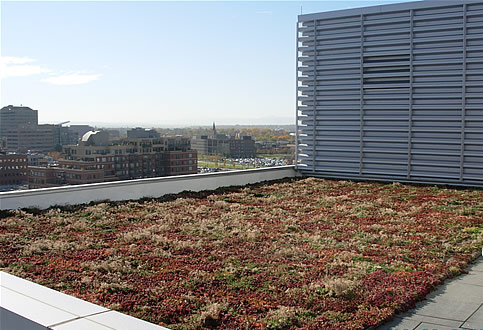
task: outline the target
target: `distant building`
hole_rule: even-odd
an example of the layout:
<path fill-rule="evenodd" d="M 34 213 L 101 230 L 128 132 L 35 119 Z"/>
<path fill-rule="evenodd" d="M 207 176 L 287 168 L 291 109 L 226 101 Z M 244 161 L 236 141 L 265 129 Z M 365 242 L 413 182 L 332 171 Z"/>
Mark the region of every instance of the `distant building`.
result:
<path fill-rule="evenodd" d="M 20 125 L 17 129 L 17 136 L 15 140 L 7 139 L 8 146 L 8 150 L 25 153 L 29 151 L 38 152 L 47 152 L 55 150 L 56 142 L 56 131 L 57 129 L 55 125 L 48 124 L 38 125 L 26 124 L 24 125 Z"/>
<path fill-rule="evenodd" d="M 73 131 L 70 127 L 62 126 L 62 124 L 57 124 L 52 126 L 54 126 L 54 135 L 55 151 L 62 151 L 62 146 L 67 145 L 77 144 L 79 139 L 79 135 L 77 131 Z"/>
<path fill-rule="evenodd" d="M 18 151 L 21 140 L 26 127 L 32 128 L 32 129 L 38 125 L 38 111 L 28 107 L 8 105 L 0 109 L 0 138 L 6 139 L 6 150 L 15 152 Z"/>
<path fill-rule="evenodd" d="M 250 136 L 234 137 L 229 137 L 229 136 L 217 133 L 215 124 L 213 122 L 213 127 L 211 136 L 196 136 L 191 139 L 191 146 L 201 154 L 210 155 L 222 155 L 228 157 L 252 157 L 256 155 L 255 141 Z"/>
<path fill-rule="evenodd" d="M 67 185 L 73 185 L 95 183 L 99 183 L 104 181 L 104 170 L 88 169 L 75 169 L 56 167 L 48 167 L 28 166 L 28 183 L 29 189 L 52 187 Z"/>
<path fill-rule="evenodd" d="M 40 152 L 59 151 L 62 149 L 62 145 L 73 144 L 77 143 L 78 134 L 72 131 L 67 127 L 63 127 L 62 124 L 46 124 L 38 125 L 38 111 L 27 107 L 20 106 L 20 107 L 10 105 L 0 109 L 0 139 L 4 145 L 2 149 L 11 152 L 20 152 L 24 153 L 28 151 Z"/>
<path fill-rule="evenodd" d="M 106 129 L 104 130 L 108 133 L 110 138 L 119 138 L 121 135 L 120 131 L 116 129 Z"/>
<path fill-rule="evenodd" d="M 68 127 L 56 124 L 48 124 L 34 125 L 26 124 L 18 127 L 17 131 L 18 135 L 16 140 L 11 143 L 8 143 L 9 150 L 11 150 L 24 153 L 28 151 L 46 153 L 52 151 L 61 151 L 63 145 L 76 144 L 78 139 L 77 134 L 70 131 Z"/>
<path fill-rule="evenodd" d="M 68 128 L 69 130 L 72 134 L 77 136 L 77 138 L 75 142 L 70 144 L 77 144 L 77 140 L 81 137 L 86 133 L 90 131 L 94 131 L 95 130 L 94 127 L 92 127 L 88 125 L 70 125 Z"/>
<path fill-rule="evenodd" d="M 130 138 L 158 138 L 161 136 L 160 135 L 156 130 L 152 129 L 147 129 L 139 127 L 135 127 L 137 128 L 127 130 L 127 137 Z"/>
<path fill-rule="evenodd" d="M 6 152 L 7 148 L 7 138 L 5 137 L 0 137 L 0 152 Z"/>
<path fill-rule="evenodd" d="M 27 124 L 36 125 L 38 124 L 38 111 L 32 109 L 28 107 L 8 105 L 0 109 L 0 137 L 8 137 L 9 132 L 14 131 L 18 126 Z"/>
<path fill-rule="evenodd" d="M 107 146 L 111 144 L 110 141 L 110 137 L 107 131 L 89 131 L 84 134 L 79 141 L 79 145 L 84 146 Z"/>
<path fill-rule="evenodd" d="M 84 134 L 77 145 L 63 146 L 63 157 L 57 160 L 58 166 L 42 167 L 37 166 L 29 168 L 29 188 L 36 188 L 50 187 L 71 184 L 80 184 L 133 179 L 197 173 L 197 151 L 190 148 L 190 139 L 178 136 L 174 137 L 148 138 L 135 138 L 111 139 L 107 131 L 89 131 Z"/>
<path fill-rule="evenodd" d="M 102 130 L 95 132 L 87 132 L 82 138 L 79 145 L 70 145 L 63 148 L 64 159 L 58 160 L 60 168 L 85 169 L 102 169 L 104 173 L 104 180 L 109 181 L 188 174 L 197 174 L 197 151 L 190 148 L 190 139 L 182 137 L 163 137 L 155 139 L 126 138 L 115 141 L 110 140 Z"/>
<path fill-rule="evenodd" d="M 257 153 L 264 154 L 293 154 L 295 151 L 295 145 L 286 140 L 280 140 L 276 141 L 256 141 L 255 145 L 257 149 Z"/>
<path fill-rule="evenodd" d="M 46 167 L 53 162 L 53 161 L 52 157 L 46 155 L 41 153 L 28 153 L 27 156 L 28 162 L 28 166 L 30 167 L 35 166 Z"/>
<path fill-rule="evenodd" d="M 255 142 L 250 136 L 244 136 L 240 138 L 232 138 L 229 140 L 230 152 L 230 157 L 252 157 L 256 155 L 256 151 Z"/>
<path fill-rule="evenodd" d="M 230 156 L 230 144 L 228 138 L 220 139 L 216 139 L 212 137 L 206 136 L 194 136 L 191 140 L 191 145 L 193 149 L 197 150 L 200 154 L 211 155 L 219 155 Z"/>
<path fill-rule="evenodd" d="M 5 186 L 18 186 L 27 183 L 27 168 L 28 164 L 26 155 L 16 154 L 0 154 L 0 186 L 2 186 L 2 190 L 5 190 Z"/>

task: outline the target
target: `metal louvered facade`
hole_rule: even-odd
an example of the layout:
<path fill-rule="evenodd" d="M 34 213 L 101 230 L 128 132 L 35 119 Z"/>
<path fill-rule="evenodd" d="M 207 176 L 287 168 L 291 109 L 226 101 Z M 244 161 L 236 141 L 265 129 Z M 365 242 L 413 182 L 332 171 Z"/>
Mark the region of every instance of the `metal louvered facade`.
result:
<path fill-rule="evenodd" d="M 299 16 L 297 31 L 297 168 L 302 174 L 326 177 L 483 186 L 483 1 L 422 1 L 304 15 Z"/>

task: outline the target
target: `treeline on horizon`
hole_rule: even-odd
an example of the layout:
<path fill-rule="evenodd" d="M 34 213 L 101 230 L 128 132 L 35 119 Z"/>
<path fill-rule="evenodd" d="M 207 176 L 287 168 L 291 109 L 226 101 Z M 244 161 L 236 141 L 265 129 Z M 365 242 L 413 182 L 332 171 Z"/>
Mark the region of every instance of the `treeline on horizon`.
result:
<path fill-rule="evenodd" d="M 241 136 L 251 136 L 256 141 L 284 141 L 295 142 L 295 137 L 291 134 L 294 130 L 284 129 L 274 129 L 266 127 L 245 127 L 241 128 L 237 127 L 216 127 L 217 134 L 223 134 L 231 136 L 235 136 L 239 134 Z M 180 135 L 189 137 L 206 135 L 210 136 L 213 132 L 212 128 L 204 127 L 191 127 L 187 128 L 155 128 L 162 135 L 170 136 L 175 135 Z"/>

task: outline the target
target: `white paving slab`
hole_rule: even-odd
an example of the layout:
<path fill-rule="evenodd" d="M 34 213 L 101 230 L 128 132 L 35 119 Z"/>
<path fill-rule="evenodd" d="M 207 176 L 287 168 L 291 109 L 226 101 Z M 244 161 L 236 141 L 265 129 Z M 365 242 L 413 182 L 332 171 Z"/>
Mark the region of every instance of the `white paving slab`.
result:
<path fill-rule="evenodd" d="M 94 330 L 110 330 L 115 329 L 115 328 L 100 324 L 96 322 L 83 318 L 80 319 L 61 324 L 49 327 L 53 330 L 87 330 L 85 329 Z M 141 330 L 141 328 L 137 329 L 135 330 Z"/>
<path fill-rule="evenodd" d="M 1 286 L 28 296 L 33 299 L 35 299 L 61 310 L 68 310 L 68 312 L 80 317 L 109 310 L 108 309 L 74 297 L 57 291 L 21 278 L 2 272 L 0 274 L 0 284 Z"/>
<path fill-rule="evenodd" d="M 1 286 L 0 289 L 0 294 L 2 297 L 2 307 L 10 311 L 41 325 L 46 326 L 70 320 L 78 317 L 77 315 L 54 307 L 32 298 L 26 295 L 21 294 L 8 288 Z"/>
<path fill-rule="evenodd" d="M 93 330 L 120 329 L 133 330 L 160 330 L 165 328 L 82 300 L 0 271 L 0 307 L 6 311 L 1 313 L 4 323 L 0 318 L 0 330 L 33 330 L 28 327 L 29 322 L 24 322 L 28 320 L 46 328 L 66 330 L 86 329 Z M 9 328 L 5 328 L 7 323 Z"/>
<path fill-rule="evenodd" d="M 127 315 L 114 311 L 103 313 L 92 316 L 85 318 L 88 320 L 94 321 L 103 325 L 109 325 L 109 326 L 119 330 L 134 330 L 138 329 L 147 330 L 153 330 L 168 329 Z"/>

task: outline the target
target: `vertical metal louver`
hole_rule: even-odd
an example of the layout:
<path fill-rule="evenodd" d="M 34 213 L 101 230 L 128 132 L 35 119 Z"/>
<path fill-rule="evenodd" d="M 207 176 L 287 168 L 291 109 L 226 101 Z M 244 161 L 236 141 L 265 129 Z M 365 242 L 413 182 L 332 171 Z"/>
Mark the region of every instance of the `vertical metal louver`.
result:
<path fill-rule="evenodd" d="M 297 167 L 303 174 L 330 177 L 437 183 L 483 186 L 483 1 L 425 1 L 304 15 L 299 16 L 297 31 Z"/>

